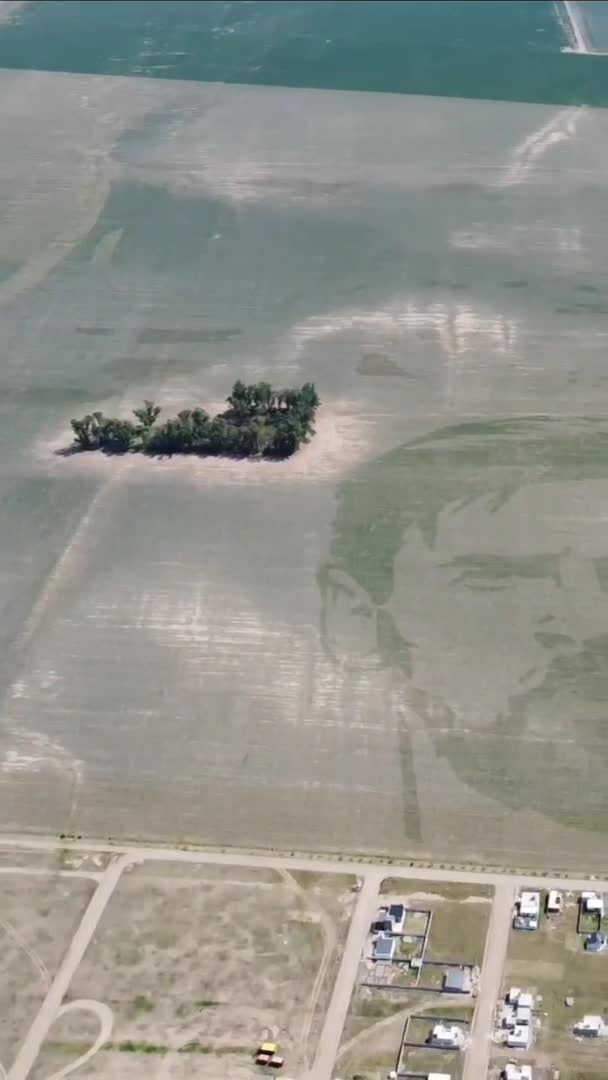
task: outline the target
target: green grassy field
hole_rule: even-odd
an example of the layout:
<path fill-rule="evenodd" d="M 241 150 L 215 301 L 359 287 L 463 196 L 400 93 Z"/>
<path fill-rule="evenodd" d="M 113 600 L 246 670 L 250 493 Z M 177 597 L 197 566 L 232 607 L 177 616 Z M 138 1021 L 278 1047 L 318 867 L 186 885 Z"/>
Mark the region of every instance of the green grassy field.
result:
<path fill-rule="evenodd" d="M 0 133 L 11 167 L 0 180 L 6 224 L 0 243 L 3 356 L 0 374 L 2 552 L 0 558 L 0 797 L 4 828 L 411 856 L 522 865 L 600 865 L 608 808 L 605 784 L 606 605 L 604 512 L 608 483 L 603 420 L 592 421 L 605 386 L 604 337 L 608 247 L 597 222 L 603 207 L 605 113 L 494 102 L 4 71 Z M 288 463 L 63 457 L 71 417 L 98 408 L 117 415 L 151 397 L 170 414 L 195 402 L 220 403 L 237 376 L 286 386 L 313 379 L 323 400 L 313 441 Z"/>

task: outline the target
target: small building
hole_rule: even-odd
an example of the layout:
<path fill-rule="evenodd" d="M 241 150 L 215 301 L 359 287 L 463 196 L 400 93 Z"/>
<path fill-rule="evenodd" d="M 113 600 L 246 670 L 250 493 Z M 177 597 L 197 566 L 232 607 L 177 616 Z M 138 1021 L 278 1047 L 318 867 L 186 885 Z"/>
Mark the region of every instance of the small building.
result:
<path fill-rule="evenodd" d="M 546 910 L 548 914 L 558 914 L 562 912 L 563 906 L 563 898 L 561 893 L 556 890 L 550 890 L 548 894 L 546 905 Z"/>
<path fill-rule="evenodd" d="M 578 1036 L 593 1038 L 599 1037 L 604 1031 L 605 1026 L 602 1017 L 597 1015 L 586 1015 L 574 1025 L 574 1033 Z"/>
<path fill-rule="evenodd" d="M 528 1049 L 530 1044 L 531 1030 L 530 1026 L 516 1025 L 513 1029 L 508 1032 L 507 1037 L 506 1044 L 509 1048 L 516 1049 Z"/>
<path fill-rule="evenodd" d="M 392 933 L 400 933 L 403 929 L 406 913 L 406 907 L 402 904 L 392 904 L 387 907 L 381 907 L 371 927 L 371 932 Z"/>
<path fill-rule="evenodd" d="M 522 1008 L 533 1009 L 535 1004 L 534 995 L 528 991 L 524 991 L 517 987 L 511 987 L 508 992 L 506 998 L 507 1003 L 515 1008 L 521 1007 Z"/>
<path fill-rule="evenodd" d="M 516 1012 L 515 1008 L 507 1008 L 503 1014 L 502 1021 L 503 1026 L 506 1030 L 511 1031 L 517 1026 L 516 1021 Z"/>
<path fill-rule="evenodd" d="M 585 938 L 584 945 L 585 950 L 592 953 L 599 953 L 605 951 L 608 946 L 606 935 L 600 932 L 596 932 L 591 934 L 590 934 Z"/>
<path fill-rule="evenodd" d="M 530 930 L 534 930 L 538 928 L 540 912 L 540 893 L 535 891 L 523 891 L 517 902 L 513 923 L 515 929 Z"/>
<path fill-rule="evenodd" d="M 391 919 L 393 932 L 397 933 L 402 932 L 405 920 L 406 909 L 403 904 L 397 903 L 399 904 L 391 904 L 388 909 L 388 917 Z"/>
<path fill-rule="evenodd" d="M 395 952 L 396 944 L 396 940 L 392 937 L 381 934 L 375 940 L 374 945 L 373 960 L 392 961 Z"/>
<path fill-rule="evenodd" d="M 469 994 L 471 992 L 472 982 L 471 973 L 470 968 L 458 967 L 456 968 L 449 968 L 446 972 L 443 987 L 444 992 L 449 993 Z"/>
<path fill-rule="evenodd" d="M 540 912 L 540 893 L 533 891 L 523 891 L 519 900 L 519 911 L 522 916 L 529 917 L 538 916 Z"/>
<path fill-rule="evenodd" d="M 451 1074 L 445 1073 L 440 1073 L 435 1072 L 427 1074 L 427 1080 L 451 1080 Z"/>
<path fill-rule="evenodd" d="M 520 1065 L 510 1061 L 505 1067 L 502 1074 L 505 1080 L 533 1080 L 533 1073 L 531 1065 Z"/>
<path fill-rule="evenodd" d="M 456 1025 L 445 1025 L 440 1022 L 434 1025 L 429 1039 L 430 1045 L 437 1048 L 452 1049 L 459 1049 L 463 1047 L 464 1043 L 464 1032 L 462 1028 Z"/>
<path fill-rule="evenodd" d="M 529 1026 L 532 1021 L 532 1012 L 531 1007 L 520 1004 L 518 1004 L 515 1010 L 515 1026 Z"/>
<path fill-rule="evenodd" d="M 392 921 L 387 917 L 379 917 L 371 924 L 371 933 L 383 933 L 390 934 L 393 928 Z"/>
<path fill-rule="evenodd" d="M 604 911 L 604 902 L 603 897 L 596 893 L 588 891 L 581 894 L 581 905 L 584 912 L 591 914 L 597 914 L 601 917 L 603 917 Z"/>

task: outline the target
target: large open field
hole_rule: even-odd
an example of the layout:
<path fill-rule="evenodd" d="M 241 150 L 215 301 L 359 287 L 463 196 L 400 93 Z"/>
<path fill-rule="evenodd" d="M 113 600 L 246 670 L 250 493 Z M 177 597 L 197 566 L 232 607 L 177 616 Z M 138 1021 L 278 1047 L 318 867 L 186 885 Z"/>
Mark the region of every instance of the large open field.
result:
<path fill-rule="evenodd" d="M 312 1062 L 348 928 L 353 903 L 352 876 L 248 870 L 240 867 L 191 867 L 170 863 L 140 865 L 125 872 L 95 933 L 95 937 L 71 984 L 67 1003 L 74 1005 L 55 1020 L 32 1075 L 38 1080 L 59 1074 L 92 1046 L 99 1031 L 104 1031 L 105 1046 L 87 1063 L 87 1077 L 180 1078 L 196 1076 L 204 1080 L 247 1080 L 263 1073 L 253 1065 L 252 1056 L 265 1037 L 278 1041 L 291 1077 L 302 1077 Z"/>
<path fill-rule="evenodd" d="M 395 852 L 522 863 L 590 864 L 605 861 L 597 836 L 606 829 L 608 545 L 605 533 L 608 474 L 605 421 L 608 239 L 602 226 L 608 114 L 588 109 L 1 71 L 3 168 L 1 173 L 0 556 L 0 800 L 3 828 L 195 839 L 212 843 Z M 313 378 L 324 402 L 315 440 L 288 464 L 63 458 L 71 416 L 98 407 L 125 411 L 148 395 L 167 408 L 221 401 L 237 376 L 288 384 Z"/>

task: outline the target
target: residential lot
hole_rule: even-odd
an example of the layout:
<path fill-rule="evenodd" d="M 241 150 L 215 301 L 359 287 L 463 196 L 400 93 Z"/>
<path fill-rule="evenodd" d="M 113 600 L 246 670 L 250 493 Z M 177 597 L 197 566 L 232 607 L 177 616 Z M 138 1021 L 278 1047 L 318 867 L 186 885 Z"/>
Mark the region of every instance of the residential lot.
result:
<path fill-rule="evenodd" d="M 541 893 L 539 925 L 537 931 L 512 930 L 503 985 L 503 1001 L 512 986 L 534 996 L 532 1023 L 534 1036 L 529 1050 L 509 1051 L 497 1047 L 493 1055 L 492 1080 L 500 1075 L 500 1070 L 507 1060 L 533 1064 L 535 1080 L 552 1080 L 556 1070 L 561 1080 L 604 1080 L 608 1072 L 608 1043 L 606 1038 L 575 1037 L 573 1029 L 585 1016 L 608 1018 L 608 952 L 593 953 L 584 948 L 585 936 L 597 927 L 598 922 L 580 911 L 580 893 L 563 893 L 563 910 L 549 915 L 546 911 L 546 893 Z"/>
<path fill-rule="evenodd" d="M 367 1080 L 383 1080 L 401 1058 L 401 1070 L 451 1072 L 455 1080 L 460 1076 L 464 1053 L 419 1046 L 400 1050 L 406 1022 L 410 1021 L 414 1042 L 424 1042 L 434 1024 L 413 1017 L 442 1017 L 449 1025 L 461 1020 L 469 1024 L 473 1016 L 477 968 L 482 962 L 493 891 L 491 887 L 419 882 L 388 878 L 382 883 L 380 903 L 385 908 L 404 906 L 402 930 L 385 936 L 395 941 L 393 960 L 376 962 L 371 960 L 379 934 L 369 934 L 359 972 L 359 982 L 354 991 L 334 1074 L 336 1078 L 363 1077 Z M 471 978 L 469 992 L 444 993 L 447 977 L 457 972 Z"/>
<path fill-rule="evenodd" d="M 25 1034 L 44 998 L 94 889 L 94 881 L 86 878 L 66 877 L 36 866 L 33 873 L 27 873 L 27 866 L 21 865 L 15 873 L 4 868 L 0 874 L 0 972 L 0 1063 L 8 1069 Z"/>
<path fill-rule="evenodd" d="M 250 1078 L 258 1074 L 252 1058 L 260 1043 L 268 1038 L 278 1043 L 290 1077 L 300 1077 L 312 1060 L 322 1018 L 329 999 L 354 900 L 352 877 L 203 866 L 162 863 L 142 864 L 124 873 L 70 987 L 69 1001 L 93 999 L 93 1008 L 69 1012 L 54 1022 L 33 1073 L 34 1080 L 46 1080 L 88 1051 L 103 1020 L 94 1002 L 111 1011 L 112 1030 L 106 1045 L 87 1062 L 85 1076 L 92 1078 L 200 1077 L 209 1080 Z"/>

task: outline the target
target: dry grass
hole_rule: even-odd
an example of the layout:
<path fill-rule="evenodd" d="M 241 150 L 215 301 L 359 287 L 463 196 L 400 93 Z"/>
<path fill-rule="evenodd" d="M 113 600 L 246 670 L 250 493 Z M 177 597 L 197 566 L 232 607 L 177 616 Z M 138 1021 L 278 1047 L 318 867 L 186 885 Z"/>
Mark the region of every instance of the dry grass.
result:
<path fill-rule="evenodd" d="M 0 873 L 0 929 L 2 965 L 2 979 L 0 983 L 0 1061 L 7 1069 L 24 1034 L 41 1004 L 95 887 L 94 882 L 86 879 L 73 878 L 50 872 L 48 876 Z"/>
<path fill-rule="evenodd" d="M 99 1052 L 86 1067 L 88 1077 L 137 1077 L 194 1075 L 212 1080 L 251 1077 L 253 1052 L 265 1036 L 277 1040 L 287 1061 L 290 1075 L 298 1077 L 314 1055 L 319 1015 L 324 1014 L 335 973 L 334 961 L 340 950 L 347 930 L 353 899 L 348 876 L 315 879 L 303 885 L 273 872 L 222 868 L 192 867 L 167 863 L 141 865 L 123 876 L 71 986 L 71 997 L 97 998 L 114 1010 L 114 1026 L 110 1044 Z M 33 1075 L 40 1080 L 72 1061 L 91 1037 L 90 1018 L 73 1014 L 55 1023 Z"/>
<path fill-rule="evenodd" d="M 492 885 L 470 884 L 455 882 L 408 882 L 407 878 L 393 877 L 388 877 L 382 880 L 380 891 L 382 895 L 393 894 L 403 894 L 405 888 L 410 895 L 420 894 L 429 895 L 434 894 L 445 900 L 452 900 L 456 901 L 467 900 L 474 898 L 491 899 L 494 891 Z"/>

